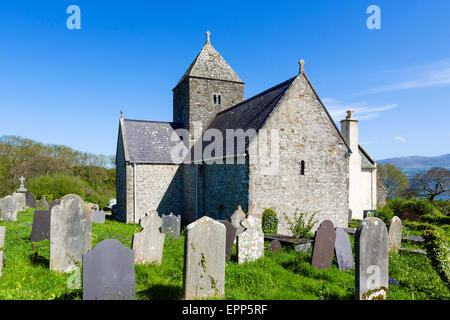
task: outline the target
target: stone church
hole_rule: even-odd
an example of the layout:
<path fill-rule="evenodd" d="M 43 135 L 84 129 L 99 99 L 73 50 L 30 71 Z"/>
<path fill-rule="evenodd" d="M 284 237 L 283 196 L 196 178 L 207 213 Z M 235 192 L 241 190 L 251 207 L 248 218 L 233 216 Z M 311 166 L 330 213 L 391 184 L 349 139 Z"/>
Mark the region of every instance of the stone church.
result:
<path fill-rule="evenodd" d="M 209 31 L 207 40 L 200 52 L 173 89 L 173 122 L 133 120 L 120 117 L 116 157 L 117 198 L 116 219 L 129 223 L 137 222 L 148 210 L 155 210 L 160 214 L 179 213 L 186 224 L 205 215 L 219 219 L 227 219 L 240 205 L 244 211 L 260 216 L 266 208 L 272 208 L 279 214 L 279 233 L 290 234 L 282 212 L 292 217 L 298 207 L 299 212 L 316 213 L 316 220 L 330 219 L 336 226 L 346 227 L 350 216 L 361 219 L 365 210 L 373 210 L 376 206 L 376 163 L 358 143 L 358 123 L 349 109 L 347 118 L 341 121 L 341 131 L 335 124 L 304 71 L 304 62 L 300 61 L 300 68 L 297 75 L 248 99 L 244 99 L 244 83 L 211 44 Z M 276 172 L 266 173 L 267 164 L 252 160 L 251 154 L 264 131 L 277 134 L 265 134 L 268 145 L 277 147 L 275 156 L 269 157 L 269 164 L 276 164 Z M 209 139 L 204 139 L 209 131 L 223 135 L 223 152 L 212 151 L 208 159 L 191 150 L 207 151 Z M 256 135 L 246 137 L 242 146 L 238 146 L 232 129 L 256 132 Z M 181 143 L 189 152 L 183 162 L 174 161 L 172 153 Z M 191 134 L 187 137 L 178 133 L 183 130 Z"/>

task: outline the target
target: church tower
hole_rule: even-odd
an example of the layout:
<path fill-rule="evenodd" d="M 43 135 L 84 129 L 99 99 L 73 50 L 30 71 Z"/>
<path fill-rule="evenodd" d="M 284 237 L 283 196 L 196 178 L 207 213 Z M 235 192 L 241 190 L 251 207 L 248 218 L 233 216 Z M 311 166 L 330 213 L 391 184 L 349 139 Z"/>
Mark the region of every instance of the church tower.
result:
<path fill-rule="evenodd" d="M 191 133 L 190 147 L 194 144 L 196 138 L 205 130 L 216 114 L 244 100 L 244 83 L 210 43 L 210 31 L 206 32 L 207 38 L 206 42 L 198 55 L 194 60 L 173 90 L 173 116 L 174 122 L 182 123 L 180 124 Z"/>

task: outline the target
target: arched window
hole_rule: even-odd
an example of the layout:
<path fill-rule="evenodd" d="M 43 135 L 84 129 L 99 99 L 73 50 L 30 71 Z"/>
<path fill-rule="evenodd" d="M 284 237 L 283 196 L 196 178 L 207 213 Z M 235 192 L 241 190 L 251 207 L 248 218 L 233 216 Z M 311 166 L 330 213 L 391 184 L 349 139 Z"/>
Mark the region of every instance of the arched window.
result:
<path fill-rule="evenodd" d="M 305 175 L 305 161 L 302 160 L 301 162 L 300 175 Z"/>

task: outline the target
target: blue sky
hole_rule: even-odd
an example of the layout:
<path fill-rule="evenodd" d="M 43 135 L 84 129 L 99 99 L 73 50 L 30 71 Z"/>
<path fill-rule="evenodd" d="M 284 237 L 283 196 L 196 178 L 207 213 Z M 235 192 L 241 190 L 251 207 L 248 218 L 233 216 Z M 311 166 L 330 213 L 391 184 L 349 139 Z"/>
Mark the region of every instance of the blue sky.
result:
<path fill-rule="evenodd" d="M 172 89 L 200 50 L 205 40 L 205 31 L 211 30 L 211 42 L 246 84 L 245 97 L 250 97 L 298 73 L 298 59 L 306 60 L 305 70 L 318 93 L 337 122 L 344 117 L 344 109 L 355 108 L 355 117 L 360 119 L 360 141 L 375 159 L 411 155 L 438 155 L 450 152 L 450 18 L 450 0 L 420 1 L 299 1 L 288 2 L 268 1 L 179 1 L 154 2 L 146 1 L 17 1 L 4 2 L 0 6 L 0 135 L 18 135 L 46 143 L 63 144 L 82 151 L 107 154 L 115 154 L 119 115 L 122 109 L 126 118 L 167 121 L 172 121 Z M 66 28 L 67 8 L 71 3 L 81 7 L 81 30 L 70 30 Z M 381 8 L 381 30 L 368 30 L 366 8 L 373 3 Z"/>

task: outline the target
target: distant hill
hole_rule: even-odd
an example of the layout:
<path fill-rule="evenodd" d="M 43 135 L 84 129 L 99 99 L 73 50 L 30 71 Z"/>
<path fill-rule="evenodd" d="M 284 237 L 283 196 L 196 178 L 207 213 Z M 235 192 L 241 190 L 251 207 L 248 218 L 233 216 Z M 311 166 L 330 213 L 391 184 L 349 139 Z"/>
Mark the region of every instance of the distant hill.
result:
<path fill-rule="evenodd" d="M 394 165 L 402 170 L 403 173 L 407 174 L 410 179 L 415 173 L 427 171 L 434 167 L 441 167 L 450 170 L 450 154 L 446 154 L 444 155 L 431 157 L 415 156 L 401 157 L 385 159 L 381 160 L 377 160 L 377 163 L 384 164 L 388 163 Z"/>

